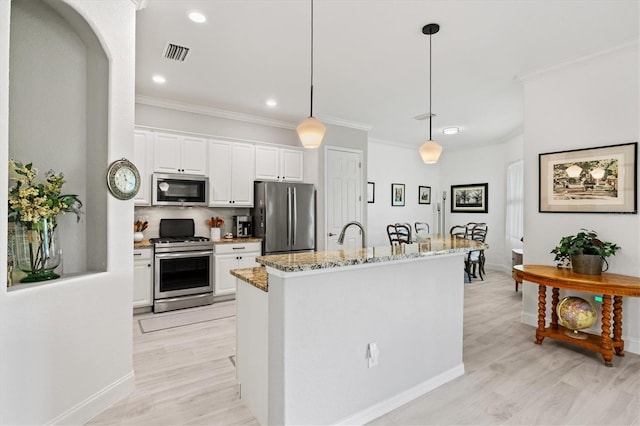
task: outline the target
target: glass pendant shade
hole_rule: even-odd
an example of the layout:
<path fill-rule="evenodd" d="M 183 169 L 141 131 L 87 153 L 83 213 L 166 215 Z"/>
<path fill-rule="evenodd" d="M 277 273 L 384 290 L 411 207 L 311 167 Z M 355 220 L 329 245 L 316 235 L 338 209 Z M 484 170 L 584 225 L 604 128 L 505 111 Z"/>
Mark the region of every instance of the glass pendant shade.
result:
<path fill-rule="evenodd" d="M 443 150 L 442 146 L 433 140 L 429 140 L 420 147 L 419 152 L 421 156 L 424 163 L 428 164 L 432 164 L 437 162 Z"/>
<path fill-rule="evenodd" d="M 320 121 L 313 117 L 309 117 L 297 126 L 297 132 L 302 145 L 306 148 L 316 148 L 320 146 L 323 140 L 326 130 L 326 128 Z"/>

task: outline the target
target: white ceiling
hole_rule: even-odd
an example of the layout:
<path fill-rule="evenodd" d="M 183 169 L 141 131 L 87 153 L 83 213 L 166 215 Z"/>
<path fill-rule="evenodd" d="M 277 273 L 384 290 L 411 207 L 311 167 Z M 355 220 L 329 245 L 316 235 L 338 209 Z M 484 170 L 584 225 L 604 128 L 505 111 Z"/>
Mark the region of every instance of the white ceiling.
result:
<path fill-rule="evenodd" d="M 421 33 L 427 23 L 440 23 L 440 32 L 432 36 L 433 95 L 432 102 L 434 138 L 447 149 L 500 142 L 521 129 L 523 118 L 522 77 L 568 61 L 639 42 L 639 0 L 314 0 L 314 117 L 332 123 L 346 122 L 370 128 L 369 137 L 419 147 L 428 137 L 428 120 L 418 121 L 412 117 L 428 112 L 428 74 L 429 38 Z M 137 12 L 136 95 L 148 98 L 154 98 L 268 118 L 295 125 L 309 115 L 310 57 L 310 0 L 149 0 L 146 8 Z M 185 62 L 170 61 L 161 56 L 167 41 L 191 48 Z M 189 11 L 200 11 L 208 17 L 205 24 L 192 23 L 187 16 Z M 458 135 L 443 135 L 440 130 L 449 126 L 461 127 Z M 150 80 L 153 74 L 165 75 L 167 82 L 159 86 Z M 279 106 L 269 109 L 264 103 L 269 98 L 276 98 Z"/>

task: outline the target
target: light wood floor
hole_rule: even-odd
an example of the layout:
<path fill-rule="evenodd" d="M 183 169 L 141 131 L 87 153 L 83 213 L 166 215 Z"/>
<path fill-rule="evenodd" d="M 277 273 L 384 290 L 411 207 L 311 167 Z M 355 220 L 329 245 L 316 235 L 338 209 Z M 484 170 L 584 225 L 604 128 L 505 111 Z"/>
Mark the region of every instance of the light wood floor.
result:
<path fill-rule="evenodd" d="M 464 351 L 465 375 L 372 422 L 379 425 L 640 425 L 640 356 L 628 352 L 624 358 L 614 357 L 614 368 L 605 367 L 599 354 L 547 338 L 541 346 L 533 344 L 535 328 L 520 323 L 521 293 L 516 293 L 510 275 L 488 270 L 484 282 L 475 281 L 465 286 Z M 230 359 L 235 350 L 235 318 L 229 318 L 145 334 L 141 333 L 137 320 L 150 314 L 134 317 L 134 368 L 136 376 L 136 389 L 131 395 L 96 417 L 88 425 L 256 425 L 256 421 L 237 397 L 234 366 Z"/>

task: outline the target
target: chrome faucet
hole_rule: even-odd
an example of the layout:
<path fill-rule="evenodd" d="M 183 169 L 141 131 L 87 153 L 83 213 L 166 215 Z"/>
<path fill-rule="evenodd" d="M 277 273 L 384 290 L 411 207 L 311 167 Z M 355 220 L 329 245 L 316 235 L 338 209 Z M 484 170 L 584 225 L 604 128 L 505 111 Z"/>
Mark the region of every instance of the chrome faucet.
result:
<path fill-rule="evenodd" d="M 354 225 L 360 228 L 362 235 L 362 249 L 366 248 L 366 241 L 365 230 L 363 226 L 360 222 L 356 221 L 352 221 L 348 223 L 342 228 L 342 229 L 337 241 L 337 245 L 338 244 L 342 245 L 343 244 L 347 228 L 351 226 L 352 225 Z"/>

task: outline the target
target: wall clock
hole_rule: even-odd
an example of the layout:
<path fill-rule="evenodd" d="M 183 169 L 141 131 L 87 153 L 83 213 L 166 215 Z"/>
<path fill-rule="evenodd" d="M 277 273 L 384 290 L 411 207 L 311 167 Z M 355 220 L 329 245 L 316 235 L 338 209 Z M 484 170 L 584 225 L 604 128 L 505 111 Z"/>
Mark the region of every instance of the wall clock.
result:
<path fill-rule="evenodd" d="M 138 192 L 140 188 L 140 175 L 138 170 L 135 165 L 125 158 L 121 158 L 123 159 L 114 161 L 109 167 L 107 173 L 107 184 L 110 191 L 116 198 L 123 200 L 128 200 L 134 197 Z"/>

